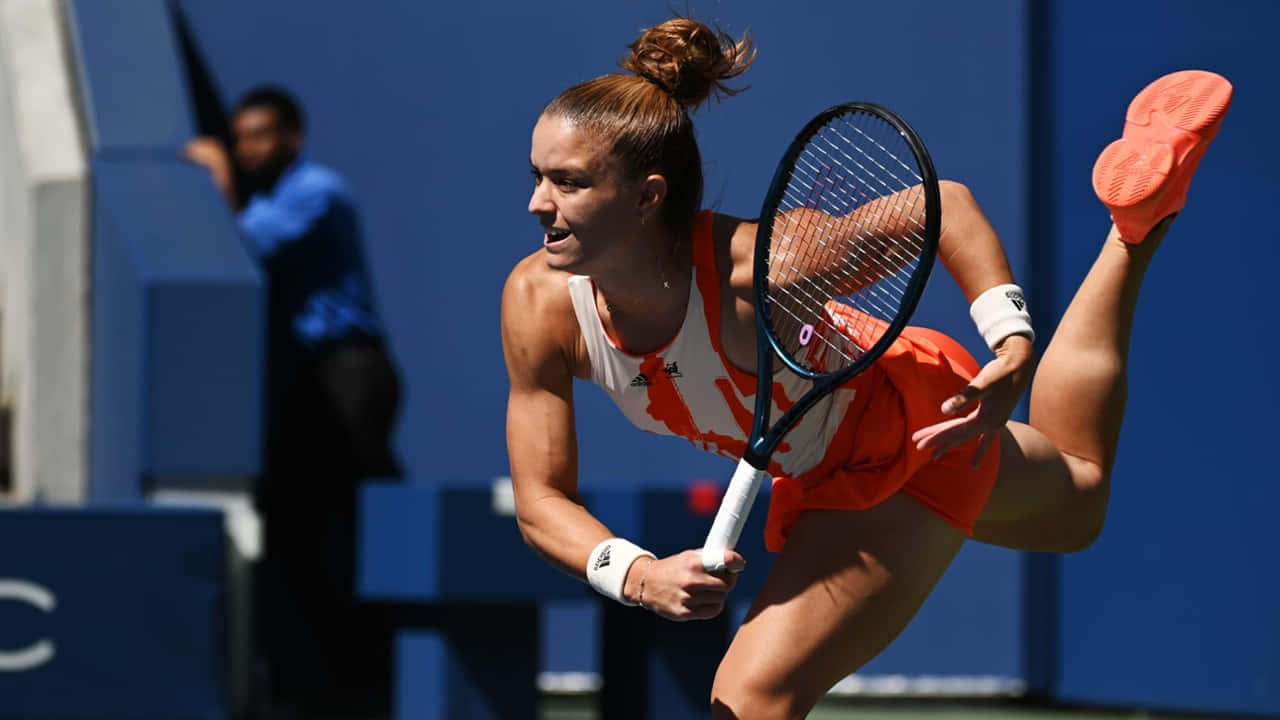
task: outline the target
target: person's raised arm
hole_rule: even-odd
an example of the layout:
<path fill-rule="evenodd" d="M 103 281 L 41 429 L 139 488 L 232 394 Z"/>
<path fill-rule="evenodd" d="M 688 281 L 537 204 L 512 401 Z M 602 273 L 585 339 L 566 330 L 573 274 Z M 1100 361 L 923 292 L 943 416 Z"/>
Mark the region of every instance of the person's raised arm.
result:
<path fill-rule="evenodd" d="M 943 403 L 942 412 L 957 417 L 916 431 L 912 438 L 918 447 L 930 447 L 939 456 L 977 436 L 983 436 L 984 440 L 973 460 L 975 466 L 979 463 L 997 432 L 1010 417 L 1031 378 L 1034 362 L 1033 336 L 1024 295 L 1016 285 L 1004 250 L 996 233 L 967 188 L 957 182 L 942 181 L 940 185 L 942 205 L 942 227 L 939 242 L 939 258 L 971 303 L 971 314 L 981 334 L 996 355 L 967 386 Z"/>

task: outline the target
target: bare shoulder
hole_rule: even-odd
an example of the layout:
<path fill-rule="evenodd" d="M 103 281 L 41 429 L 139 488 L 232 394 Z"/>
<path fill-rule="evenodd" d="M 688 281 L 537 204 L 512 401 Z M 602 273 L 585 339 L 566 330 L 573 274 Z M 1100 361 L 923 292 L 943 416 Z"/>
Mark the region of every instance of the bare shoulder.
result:
<path fill-rule="evenodd" d="M 548 372 L 556 375 L 561 366 L 571 374 L 577 374 L 578 347 L 581 339 L 567 286 L 569 274 L 548 267 L 539 250 L 521 260 L 508 275 L 503 291 L 501 307 L 502 339 L 509 372 L 514 383 L 519 375 L 530 379 Z"/>
<path fill-rule="evenodd" d="M 735 291 L 750 294 L 752 283 L 755 242 L 758 224 L 756 220 L 739 218 L 716 213 L 714 217 L 713 234 L 715 241 L 717 264 L 723 277 L 728 271 L 728 285 Z"/>
<path fill-rule="evenodd" d="M 548 267 L 543 257 L 543 250 L 537 250 L 519 261 L 509 274 L 504 288 L 502 310 L 504 319 L 510 314 L 531 314 L 549 311 L 572 312 L 572 304 L 566 288 L 569 274 Z"/>

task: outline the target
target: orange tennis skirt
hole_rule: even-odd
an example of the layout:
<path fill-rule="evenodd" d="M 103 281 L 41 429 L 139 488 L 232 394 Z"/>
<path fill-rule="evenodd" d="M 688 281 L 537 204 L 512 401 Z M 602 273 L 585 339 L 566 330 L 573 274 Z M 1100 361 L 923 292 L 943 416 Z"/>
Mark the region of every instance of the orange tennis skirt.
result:
<path fill-rule="evenodd" d="M 873 366 L 850 381 L 849 386 L 857 391 L 832 442 L 841 451 L 825 455 L 832 459 L 796 477 L 774 477 L 765 533 L 766 547 L 775 553 L 781 549 L 792 526 L 803 512 L 812 509 L 856 510 L 870 508 L 898 492 L 905 493 L 966 534 L 970 534 L 995 484 L 1000 459 L 1000 439 L 996 439 L 977 469 L 970 464 L 980 441 L 975 438 L 934 462 L 931 449 L 919 452 L 909 438 L 915 431 L 947 419 L 939 409 L 944 400 L 962 389 L 980 371 L 977 362 L 959 343 L 944 334 L 927 328 L 908 327 Z"/>

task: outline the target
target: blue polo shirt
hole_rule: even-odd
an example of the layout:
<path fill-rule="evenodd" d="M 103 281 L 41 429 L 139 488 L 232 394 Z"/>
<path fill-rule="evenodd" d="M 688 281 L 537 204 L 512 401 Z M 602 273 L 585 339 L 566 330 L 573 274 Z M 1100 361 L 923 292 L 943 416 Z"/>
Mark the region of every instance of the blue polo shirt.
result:
<path fill-rule="evenodd" d="M 253 194 L 239 216 L 239 223 L 252 252 L 266 272 L 268 284 L 269 329 L 276 340 L 286 333 L 304 350 L 313 349 L 326 342 L 353 337 L 379 337 L 381 333 L 361 240 L 358 214 L 346 182 L 334 171 L 300 157 L 288 168 L 270 191 Z"/>

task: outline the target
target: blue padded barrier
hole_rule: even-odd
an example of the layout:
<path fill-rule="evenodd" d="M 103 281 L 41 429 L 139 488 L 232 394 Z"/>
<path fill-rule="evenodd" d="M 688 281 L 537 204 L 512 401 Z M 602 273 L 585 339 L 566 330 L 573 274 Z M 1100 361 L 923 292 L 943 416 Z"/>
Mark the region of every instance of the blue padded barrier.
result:
<path fill-rule="evenodd" d="M 361 594 L 368 599 L 398 604 L 404 611 L 397 662 L 410 664 L 398 671 L 397 705 L 421 709 L 434 692 L 433 708 L 454 708 L 483 700 L 486 687 L 501 674 L 512 693 L 534 693 L 536 673 L 523 659 L 538 657 L 542 643 L 582 645 L 582 635 L 600 647 L 599 665 L 590 669 L 588 657 L 579 658 L 580 668 L 600 671 L 604 684 L 599 700 L 603 716 L 623 720 L 704 718 L 714 673 L 740 618 L 741 605 L 757 594 L 774 560 L 762 545 L 767 494 L 761 498 L 738 546 L 749 562 L 734 592 L 735 608 L 710 621 L 678 624 L 597 598 L 586 586 L 557 573 L 523 544 L 508 506 L 489 489 L 463 482 L 432 485 L 366 485 L 361 494 L 359 573 Z M 892 647 L 864 669 L 871 674 L 960 676 L 990 679 L 1001 691 L 1026 685 L 1022 631 L 1031 611 L 1020 596 L 990 591 L 1009 575 L 1022 571 L 1023 558 L 1016 553 L 976 546 L 965 549 L 916 619 Z M 616 534 L 627 537 L 663 556 L 702 545 L 711 519 L 692 504 L 688 488 L 587 488 L 583 492 L 584 503 Z M 567 613 L 539 634 L 535 619 L 495 628 L 495 619 L 512 612 L 522 617 L 535 603 L 595 598 L 602 613 Z M 521 660 L 515 665 L 476 663 L 468 658 L 496 643 Z M 453 717 L 431 713 L 399 717 Z"/>
<path fill-rule="evenodd" d="M 494 511 L 492 490 L 471 485 L 408 485 L 371 483 L 362 487 L 359 526 L 358 592 L 367 599 L 388 602 L 439 603 L 490 602 L 533 602 L 539 599 L 582 597 L 582 586 L 538 560 L 523 542 L 513 517 Z"/>
<path fill-rule="evenodd" d="M 530 603 L 477 607 L 461 606 L 433 608 L 431 625 L 409 626 L 398 633 L 396 644 L 394 717 L 403 720 L 446 720 L 454 718 L 473 720 L 535 720 L 540 717 L 538 691 L 533 679 L 537 671 L 536 639 L 538 632 L 536 607 Z"/>
<path fill-rule="evenodd" d="M 0 511 L 0 547 L 22 550 L 0 554 L 0 668 L 0 718 L 7 720 L 100 720 L 105 718 L 221 720 L 226 717 L 227 558 L 223 516 L 215 511 L 124 507 L 91 509 L 29 509 Z"/>
<path fill-rule="evenodd" d="M 227 212 L 203 171 L 179 160 L 95 160 L 94 226 L 93 423 L 92 443 L 93 497 L 127 497 L 138 492 L 143 475 L 172 477 L 253 475 L 260 463 L 261 368 L 264 338 L 261 279 L 239 242 Z"/>

